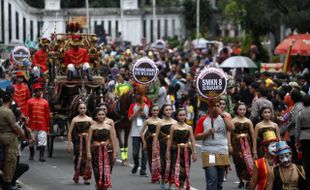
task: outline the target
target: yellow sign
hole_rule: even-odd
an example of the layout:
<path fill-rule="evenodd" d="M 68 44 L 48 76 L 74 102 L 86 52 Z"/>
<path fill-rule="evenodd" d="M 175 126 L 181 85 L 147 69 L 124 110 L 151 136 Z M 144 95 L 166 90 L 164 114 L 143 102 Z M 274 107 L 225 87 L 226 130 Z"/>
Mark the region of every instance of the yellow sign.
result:
<path fill-rule="evenodd" d="M 81 28 L 88 28 L 87 19 L 87 17 L 85 16 L 72 16 L 74 17 L 70 17 L 69 22 L 69 23 L 72 22 L 76 22 L 80 24 Z"/>

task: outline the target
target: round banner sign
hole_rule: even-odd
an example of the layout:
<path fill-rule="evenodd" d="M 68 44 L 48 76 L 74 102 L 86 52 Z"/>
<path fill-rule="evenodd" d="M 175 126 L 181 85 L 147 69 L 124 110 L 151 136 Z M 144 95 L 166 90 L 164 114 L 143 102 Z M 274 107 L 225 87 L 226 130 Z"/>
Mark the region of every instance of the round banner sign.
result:
<path fill-rule="evenodd" d="M 156 65 L 151 59 L 145 57 L 140 59 L 135 63 L 134 64 L 132 70 L 132 74 L 135 81 L 142 84 L 147 84 L 153 82 L 157 77 L 159 71 Z"/>
<path fill-rule="evenodd" d="M 155 48 L 162 52 L 165 51 L 166 47 L 166 45 L 165 41 L 161 40 L 157 40 L 155 43 Z"/>
<path fill-rule="evenodd" d="M 215 98 L 220 95 L 224 93 L 226 91 L 227 83 L 227 79 L 225 73 L 221 70 L 216 68 L 208 67 L 207 67 L 202 70 L 201 70 L 197 76 L 195 84 L 196 84 L 196 88 L 198 92 L 202 97 L 207 98 Z"/>
<path fill-rule="evenodd" d="M 14 61 L 18 64 L 22 64 L 24 59 L 27 58 L 25 59 L 29 59 L 30 55 L 30 51 L 24 46 L 18 46 L 14 48 L 12 52 L 12 57 Z"/>

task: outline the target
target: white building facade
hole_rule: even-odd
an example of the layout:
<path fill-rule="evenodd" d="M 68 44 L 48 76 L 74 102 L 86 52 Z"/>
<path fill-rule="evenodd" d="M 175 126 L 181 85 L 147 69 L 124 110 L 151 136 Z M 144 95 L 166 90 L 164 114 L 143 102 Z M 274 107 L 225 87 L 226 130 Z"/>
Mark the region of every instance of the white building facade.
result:
<path fill-rule="evenodd" d="M 140 44 L 142 39 L 145 38 L 147 43 L 155 41 L 160 38 L 177 36 L 180 38 L 184 37 L 185 33 L 184 24 L 184 19 L 182 15 L 182 8 L 158 8 L 156 11 L 156 17 L 153 17 L 152 9 L 139 9 L 136 4 L 137 0 L 123 0 L 123 16 L 121 16 L 121 10 L 118 8 L 89 8 L 89 26 L 88 31 L 94 34 L 96 25 L 103 25 L 105 33 L 109 33 L 114 38 L 118 32 L 121 32 L 124 40 L 129 41 L 135 45 Z M 82 16 L 86 16 L 86 8 L 64 9 L 60 9 L 60 0 L 45 0 L 45 9 L 39 9 L 31 7 L 23 0 L 0 0 L 0 43 L 7 45 L 15 45 L 22 44 L 27 40 L 36 41 L 41 37 L 50 37 L 51 33 L 66 33 L 66 25 L 70 17 Z M 84 29 L 84 33 L 88 30 Z"/>

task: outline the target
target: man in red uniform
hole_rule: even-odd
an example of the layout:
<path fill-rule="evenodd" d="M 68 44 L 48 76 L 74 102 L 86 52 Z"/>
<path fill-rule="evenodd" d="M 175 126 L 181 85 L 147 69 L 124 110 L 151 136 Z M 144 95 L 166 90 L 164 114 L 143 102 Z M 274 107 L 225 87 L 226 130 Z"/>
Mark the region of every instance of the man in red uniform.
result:
<path fill-rule="evenodd" d="M 84 48 L 78 47 L 82 45 L 82 40 L 81 36 L 77 35 L 73 35 L 70 40 L 70 44 L 72 48 L 65 53 L 65 63 L 68 69 L 68 80 L 72 80 L 74 78 L 78 76 L 78 70 L 81 66 L 83 71 L 87 76 L 87 80 L 91 81 L 93 80 L 89 63 L 89 57 L 87 53 L 87 50 Z"/>
<path fill-rule="evenodd" d="M 50 111 L 48 101 L 43 98 L 42 97 L 42 89 L 41 84 L 37 83 L 33 85 L 33 89 L 35 94 L 35 97 L 28 100 L 26 106 L 27 115 L 29 119 L 28 121 L 28 125 L 36 139 L 37 145 L 40 151 L 40 156 L 39 161 L 44 162 L 45 162 L 44 155 L 45 147 L 47 144 L 47 134 L 49 130 L 50 124 Z M 29 146 L 30 152 L 30 156 L 29 160 L 33 160 L 34 154 L 34 146 L 32 145 L 33 146 Z"/>
<path fill-rule="evenodd" d="M 22 72 L 16 72 L 16 84 L 13 85 L 14 89 L 13 99 L 17 104 L 19 106 L 20 110 L 23 115 L 26 115 L 26 103 L 27 101 L 30 97 L 30 92 L 28 87 L 24 82 L 24 76 Z"/>
<path fill-rule="evenodd" d="M 39 46 L 40 48 L 34 55 L 33 60 L 33 64 L 41 69 L 41 72 L 44 73 L 47 71 L 48 71 L 47 65 L 48 53 L 47 55 L 48 46 L 50 42 L 47 38 L 41 38 Z"/>

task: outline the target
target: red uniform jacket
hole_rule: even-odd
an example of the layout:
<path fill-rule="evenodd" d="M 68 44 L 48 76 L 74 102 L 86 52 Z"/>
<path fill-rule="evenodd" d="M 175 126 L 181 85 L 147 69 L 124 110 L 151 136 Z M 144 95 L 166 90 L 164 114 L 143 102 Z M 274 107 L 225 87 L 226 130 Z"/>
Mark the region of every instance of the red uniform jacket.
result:
<path fill-rule="evenodd" d="M 89 62 L 89 57 L 85 48 L 79 48 L 78 51 L 75 51 L 72 47 L 70 50 L 66 51 L 65 56 L 65 65 L 71 64 L 75 64 L 73 65 L 78 66 L 84 63 Z"/>
<path fill-rule="evenodd" d="M 14 89 L 13 100 L 16 102 L 19 107 L 22 114 L 26 115 L 26 105 L 27 101 L 30 97 L 30 94 L 28 86 L 25 84 L 15 84 L 13 85 Z"/>
<path fill-rule="evenodd" d="M 49 131 L 50 123 L 50 113 L 48 101 L 42 98 L 32 98 L 28 100 L 26 105 L 27 115 L 29 117 L 29 121 L 28 125 L 30 129 L 35 130 L 40 130 Z"/>
<path fill-rule="evenodd" d="M 47 66 L 47 62 L 48 56 L 47 52 L 40 49 L 39 50 L 35 52 L 33 59 L 33 63 L 35 66 L 39 66 L 41 69 L 41 70 L 43 73 L 48 70 Z"/>

